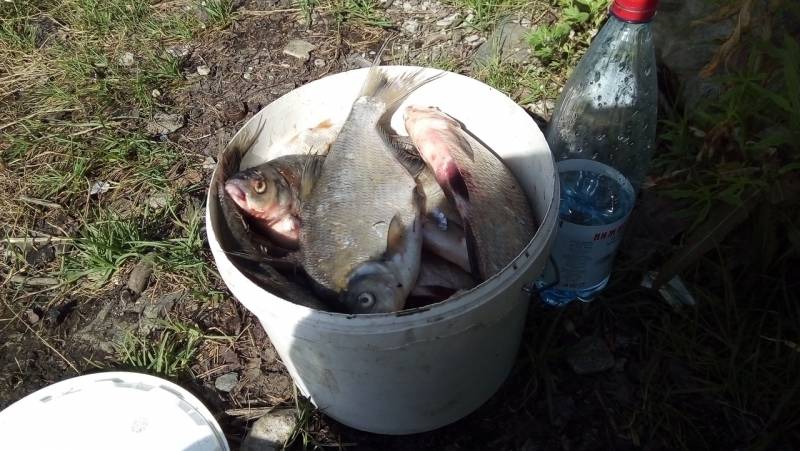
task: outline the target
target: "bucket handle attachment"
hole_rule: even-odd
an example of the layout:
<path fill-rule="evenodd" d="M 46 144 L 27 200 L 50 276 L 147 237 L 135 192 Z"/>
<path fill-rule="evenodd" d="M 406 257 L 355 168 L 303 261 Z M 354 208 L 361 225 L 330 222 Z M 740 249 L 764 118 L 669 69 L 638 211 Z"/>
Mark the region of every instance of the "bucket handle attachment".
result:
<path fill-rule="evenodd" d="M 548 263 L 545 267 L 544 271 L 539 278 L 524 285 L 523 284 L 522 290 L 532 296 L 557 285 L 560 280 L 560 274 L 556 263 L 551 254 L 548 258 Z M 548 272 L 552 272 L 550 280 L 546 277 Z"/>

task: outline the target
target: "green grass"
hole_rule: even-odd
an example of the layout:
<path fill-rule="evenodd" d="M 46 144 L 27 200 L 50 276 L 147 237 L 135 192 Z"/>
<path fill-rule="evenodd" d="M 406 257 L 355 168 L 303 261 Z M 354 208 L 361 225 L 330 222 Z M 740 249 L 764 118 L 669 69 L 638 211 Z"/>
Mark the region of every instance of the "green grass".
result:
<path fill-rule="evenodd" d="M 394 25 L 389 19 L 384 16 L 379 7 L 379 2 L 376 0 L 330 0 L 326 5 L 332 12 L 337 22 L 340 26 L 345 23 L 351 26 L 358 26 L 382 28 L 386 28 Z"/>
<path fill-rule="evenodd" d="M 555 100 L 561 87 L 566 81 L 572 69 L 583 55 L 590 43 L 592 38 L 604 21 L 609 0 L 561 0 L 545 4 L 535 4 L 539 8 L 549 8 L 557 18 L 552 24 L 545 21 L 533 25 L 528 41 L 536 60 L 531 64 L 519 64 L 510 62 L 499 55 L 495 55 L 487 61 L 477 66 L 474 75 L 482 81 L 509 95 L 519 103 L 526 104 L 545 99 Z M 503 17 L 514 12 L 518 13 L 531 7 L 531 3 L 511 0 L 499 3 L 494 0 L 468 0 L 463 4 L 473 10 L 476 18 L 473 24 L 478 29 L 490 30 L 498 25 Z"/>
<path fill-rule="evenodd" d="M 554 6 L 558 12 L 558 19 L 550 24 L 541 24 L 532 31 L 529 37 L 529 42 L 534 51 L 534 55 L 547 65 L 551 67 L 564 68 L 562 67 L 572 68 L 590 43 L 592 38 L 606 17 L 606 12 L 610 3 L 609 0 L 559 0 Z"/>
<path fill-rule="evenodd" d="M 197 353 L 202 342 L 207 337 L 197 328 L 189 325 L 172 321 L 174 322 L 162 322 L 162 329 L 155 332 L 156 338 L 142 338 L 131 332 L 127 333 L 121 344 L 116 345 L 117 358 L 120 363 L 130 366 L 136 369 L 170 377 L 174 377 L 187 374 L 193 358 Z"/>
<path fill-rule="evenodd" d="M 487 31 L 491 29 L 500 22 L 501 18 L 520 12 L 528 11 L 536 9 L 542 4 L 535 0 L 455 0 L 454 3 L 469 11 L 473 16 L 472 20 L 466 23 L 467 26 L 483 31 Z"/>
<path fill-rule="evenodd" d="M 230 24 L 234 18 L 234 8 L 232 0 L 202 0 L 200 4 L 201 6 L 208 16 L 212 25 L 219 27 L 224 27 Z"/>

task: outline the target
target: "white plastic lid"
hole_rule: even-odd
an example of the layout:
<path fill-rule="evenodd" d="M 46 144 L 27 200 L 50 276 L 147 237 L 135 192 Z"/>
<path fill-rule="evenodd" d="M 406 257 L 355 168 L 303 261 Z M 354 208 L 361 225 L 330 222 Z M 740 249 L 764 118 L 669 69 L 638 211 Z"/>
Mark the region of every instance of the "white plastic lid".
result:
<path fill-rule="evenodd" d="M 0 449 L 12 450 L 73 451 L 106 450 L 169 451 L 230 451 L 220 426 L 205 406 L 192 394 L 175 384 L 157 377 L 131 372 L 107 372 L 77 377 L 56 383 L 27 396 L 0 412 Z"/>

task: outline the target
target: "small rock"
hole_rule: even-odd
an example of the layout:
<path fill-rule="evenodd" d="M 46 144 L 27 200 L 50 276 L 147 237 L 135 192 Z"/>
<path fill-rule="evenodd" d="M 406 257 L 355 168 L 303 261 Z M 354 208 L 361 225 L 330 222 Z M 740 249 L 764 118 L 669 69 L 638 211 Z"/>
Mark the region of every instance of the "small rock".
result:
<path fill-rule="evenodd" d="M 233 390 L 233 389 L 238 383 L 238 373 L 232 372 L 220 376 L 215 380 L 214 384 L 216 389 L 223 392 L 227 393 Z"/>
<path fill-rule="evenodd" d="M 465 43 L 470 44 L 472 44 L 477 42 L 480 40 L 480 36 L 476 34 L 471 35 L 467 36 L 463 39 Z"/>
<path fill-rule="evenodd" d="M 444 28 L 449 28 L 454 26 L 458 26 L 461 22 L 462 18 L 460 12 L 456 12 L 451 14 L 436 22 L 436 26 Z"/>
<path fill-rule="evenodd" d="M 314 66 L 319 67 L 323 67 L 327 64 L 326 63 L 324 60 L 317 58 L 314 61 Z"/>
<path fill-rule="evenodd" d="M 404 22 L 402 26 L 402 29 L 410 34 L 414 34 L 418 32 L 420 29 L 420 22 L 414 19 L 409 19 Z"/>
<path fill-rule="evenodd" d="M 176 45 L 166 49 L 166 52 L 170 55 L 176 58 L 184 58 L 189 55 L 190 50 L 188 46 L 182 45 Z"/>
<path fill-rule="evenodd" d="M 526 18 L 524 18 L 520 20 L 520 24 L 521 26 L 526 28 L 530 28 L 532 24 L 531 20 Z"/>
<path fill-rule="evenodd" d="M 95 181 L 90 188 L 89 193 L 90 197 L 92 195 L 102 194 L 110 190 L 111 186 L 108 181 Z"/>
<path fill-rule="evenodd" d="M 139 315 L 138 331 L 141 336 L 147 336 L 152 330 L 160 325 L 160 317 L 166 316 L 176 302 L 181 299 L 183 295 L 183 291 L 178 291 L 165 294 L 154 300 L 145 300 L 146 297 L 141 297 L 137 303 L 135 304 L 141 313 Z"/>
<path fill-rule="evenodd" d="M 202 165 L 203 169 L 209 170 L 213 170 L 216 166 L 216 161 L 213 157 L 209 156 L 204 159 L 204 160 Z"/>
<path fill-rule="evenodd" d="M 474 20 L 474 15 L 473 13 L 469 13 L 465 18 L 465 21 L 468 23 L 472 23 Z"/>
<path fill-rule="evenodd" d="M 197 66 L 196 70 L 198 74 L 202 76 L 206 76 L 210 74 L 210 69 L 208 66 L 204 65 L 199 65 L 201 66 Z"/>
<path fill-rule="evenodd" d="M 147 199 L 147 203 L 151 208 L 156 209 L 163 209 L 168 205 L 169 201 L 169 196 L 165 193 L 157 193 Z"/>
<path fill-rule="evenodd" d="M 355 53 L 346 56 L 345 61 L 349 67 L 362 68 L 369 67 L 373 64 L 363 56 Z"/>
<path fill-rule="evenodd" d="M 37 323 L 40 319 L 39 315 L 36 313 L 31 309 L 27 309 L 25 312 L 26 317 L 27 321 L 29 324 L 33 324 Z"/>
<path fill-rule="evenodd" d="M 185 123 L 182 115 L 178 114 L 156 113 L 154 116 L 152 121 L 147 124 L 146 128 L 149 133 L 163 135 L 173 132 L 183 127 Z"/>
<path fill-rule="evenodd" d="M 412 11 L 414 7 L 410 2 L 407 1 L 403 3 L 402 7 L 405 13 L 406 12 L 410 12 Z"/>
<path fill-rule="evenodd" d="M 153 261 L 152 256 L 147 255 L 133 268 L 130 274 L 126 285 L 120 293 L 120 299 L 124 302 L 131 302 L 136 300 L 146 288 L 153 270 Z"/>
<path fill-rule="evenodd" d="M 241 451 L 262 451 L 283 449 L 284 445 L 291 436 L 297 424 L 295 411 L 290 409 L 283 409 L 269 412 L 260 418 L 255 422 L 242 443 Z"/>
<path fill-rule="evenodd" d="M 289 41 L 283 50 L 283 53 L 298 59 L 305 61 L 309 60 L 310 56 L 310 52 L 316 48 L 316 46 L 304 40 L 296 39 Z"/>
<path fill-rule="evenodd" d="M 499 57 L 504 61 L 523 64 L 529 62 L 533 57 L 532 52 L 527 40 L 530 30 L 517 24 L 509 22 L 505 22 L 495 30 L 485 43 L 478 49 L 474 57 L 476 64 L 486 64 L 495 57 Z"/>
<path fill-rule="evenodd" d="M 549 119 L 549 113 L 546 107 L 546 102 L 542 99 L 524 106 L 528 111 L 535 116 L 534 120 L 541 121 L 542 125 L 546 126 Z M 569 334 L 573 332 L 566 330 Z M 565 323 L 565 330 L 567 326 Z"/>
<path fill-rule="evenodd" d="M 130 52 L 124 52 L 120 57 L 118 61 L 121 66 L 129 67 L 133 65 L 135 62 L 134 55 Z"/>
<path fill-rule="evenodd" d="M 448 38 L 448 35 L 445 33 L 437 33 L 431 35 L 427 37 L 423 45 L 424 47 L 428 47 L 441 42 L 445 42 Z"/>
<path fill-rule="evenodd" d="M 615 363 L 614 358 L 605 341 L 598 337 L 593 336 L 589 336 L 582 339 L 568 351 L 566 359 L 569 364 L 575 373 L 582 375 L 597 373 L 613 368 Z"/>
<path fill-rule="evenodd" d="M 160 90 L 156 89 L 153 89 L 151 92 L 151 96 L 154 98 L 159 98 L 161 95 L 162 94 Z"/>

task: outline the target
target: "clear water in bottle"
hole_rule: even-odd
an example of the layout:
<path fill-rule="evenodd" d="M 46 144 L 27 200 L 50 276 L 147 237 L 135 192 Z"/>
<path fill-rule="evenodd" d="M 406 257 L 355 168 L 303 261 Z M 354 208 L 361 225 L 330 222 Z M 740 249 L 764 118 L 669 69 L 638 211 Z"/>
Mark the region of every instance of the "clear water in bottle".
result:
<path fill-rule="evenodd" d="M 587 171 L 568 171 L 560 174 L 561 188 L 560 218 L 576 224 L 600 226 L 613 223 L 627 216 L 634 206 L 634 195 L 628 190 L 624 189 L 624 185 L 611 177 Z"/>
<path fill-rule="evenodd" d="M 537 281 L 543 303 L 555 306 L 562 306 L 574 300 L 589 301 L 607 285 L 611 268 L 618 245 L 621 240 L 625 223 L 635 203 L 635 191 L 625 176 L 610 166 L 592 160 L 572 159 L 558 163 L 561 188 L 559 236 L 551 253 L 553 262 L 548 269 L 557 273 L 548 279 L 559 282 L 554 286 L 544 278 Z"/>

